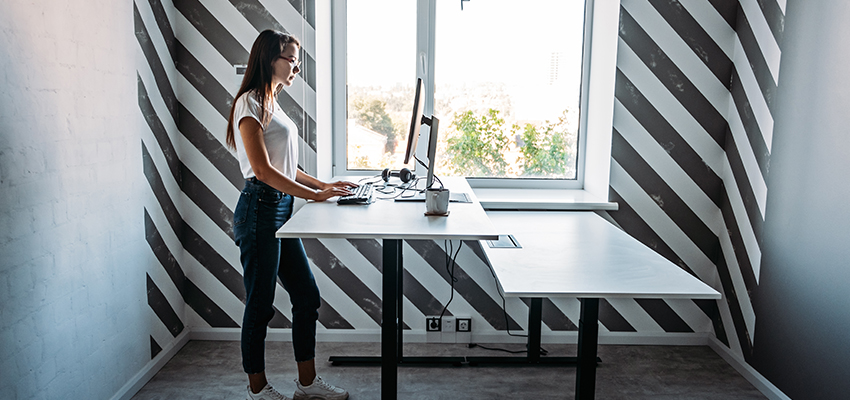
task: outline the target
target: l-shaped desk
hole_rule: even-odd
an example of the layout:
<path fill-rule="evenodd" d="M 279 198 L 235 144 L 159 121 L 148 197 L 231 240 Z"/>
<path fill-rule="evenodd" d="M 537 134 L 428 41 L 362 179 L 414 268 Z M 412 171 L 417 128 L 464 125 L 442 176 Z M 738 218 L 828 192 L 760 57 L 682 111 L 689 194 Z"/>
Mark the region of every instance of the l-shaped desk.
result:
<path fill-rule="evenodd" d="M 379 201 L 367 206 L 340 206 L 333 202 L 311 202 L 303 207 L 276 233 L 279 238 L 367 238 L 383 240 L 381 356 L 381 394 L 383 399 L 395 399 L 397 395 L 397 366 L 406 360 L 402 354 L 402 278 L 403 274 L 402 245 L 404 239 L 455 240 L 497 240 L 500 235 L 512 235 L 523 248 L 489 248 L 486 242 L 481 242 L 497 276 L 502 291 L 507 296 L 532 298 L 530 321 L 530 344 L 540 345 L 540 305 L 544 297 L 578 297 L 582 303 L 579 331 L 576 399 L 590 399 L 594 397 L 598 322 L 598 299 L 607 297 L 720 299 L 720 294 L 592 212 L 485 212 L 463 178 L 442 178 L 451 190 L 470 194 L 471 203 L 450 203 L 448 217 L 424 216 L 424 203 Z M 529 356 L 535 353 L 529 346 Z"/>
<path fill-rule="evenodd" d="M 579 298 L 581 305 L 579 321 L 576 390 L 576 399 L 592 399 L 595 391 L 595 374 L 597 359 L 599 298 L 720 299 L 720 293 L 647 247 L 593 212 L 578 211 L 574 212 L 489 212 L 489 217 L 499 231 L 509 233 L 521 248 L 490 248 L 487 243 L 482 243 L 487 258 L 495 273 L 501 290 L 505 296 L 531 298 L 529 326 L 529 357 L 536 356 L 531 350 L 540 346 L 540 326 L 542 299 L 553 297 Z"/>

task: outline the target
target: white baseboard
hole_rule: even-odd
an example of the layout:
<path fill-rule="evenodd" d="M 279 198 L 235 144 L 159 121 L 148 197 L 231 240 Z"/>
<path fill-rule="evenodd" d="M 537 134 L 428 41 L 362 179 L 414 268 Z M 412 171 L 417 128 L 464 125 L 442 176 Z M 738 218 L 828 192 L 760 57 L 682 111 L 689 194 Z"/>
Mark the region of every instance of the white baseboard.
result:
<path fill-rule="evenodd" d="M 624 332 L 599 333 L 598 344 L 603 345 L 656 345 L 679 346 L 706 346 L 709 333 L 704 332 L 688 333 L 665 333 L 661 332 L 656 334 L 647 333 L 639 334 Z"/>
<path fill-rule="evenodd" d="M 171 343 L 167 345 L 119 390 L 110 400 L 128 400 L 132 397 L 170 360 L 174 357 L 190 339 L 190 330 L 187 326 Z"/>
<path fill-rule="evenodd" d="M 763 394 L 771 400 L 792 400 L 757 371 L 738 355 L 734 353 L 725 345 L 715 337 L 710 337 L 707 344 L 731 366 L 737 370 L 744 378 L 752 384 Z"/>
<path fill-rule="evenodd" d="M 316 335 L 317 342 L 380 342 L 381 332 L 379 329 L 364 329 L 339 331 L 333 330 L 325 330 L 319 329 Z M 193 328 L 191 334 L 191 340 L 233 341 L 237 341 L 241 340 L 241 328 Z M 291 329 L 272 329 L 270 328 L 267 333 L 266 341 L 287 342 L 291 341 Z M 405 340 L 409 339 L 408 332 L 405 332 Z M 417 342 L 415 339 L 410 342 Z M 424 338 L 424 333 L 420 335 Z"/>
<path fill-rule="evenodd" d="M 599 334 L 598 343 L 606 345 L 664 345 L 697 346 L 707 345 L 708 333 L 674 333 L 640 334 L 620 332 L 609 332 Z M 317 342 L 380 342 L 381 334 L 380 329 L 334 330 L 326 330 L 318 329 L 317 334 Z M 190 340 L 239 341 L 241 337 L 241 328 L 191 328 Z M 504 332 L 490 332 L 482 333 L 472 332 L 469 343 L 527 343 L 527 338 L 519 336 L 511 336 Z M 541 342 L 551 344 L 577 344 L 577 331 L 566 331 L 564 332 L 547 332 L 542 334 Z M 291 340 L 291 329 L 269 329 L 266 340 L 287 342 Z M 413 331 L 404 331 L 404 339 L 405 343 L 428 343 L 425 332 Z"/>

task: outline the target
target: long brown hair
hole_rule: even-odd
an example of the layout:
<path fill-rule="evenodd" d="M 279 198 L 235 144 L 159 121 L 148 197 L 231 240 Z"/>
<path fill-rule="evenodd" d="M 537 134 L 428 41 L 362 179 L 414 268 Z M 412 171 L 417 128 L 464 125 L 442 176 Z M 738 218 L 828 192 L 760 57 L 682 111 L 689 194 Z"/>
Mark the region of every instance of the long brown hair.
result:
<path fill-rule="evenodd" d="M 267 106 L 273 99 L 279 88 L 272 88 L 273 71 L 272 64 L 283 51 L 288 44 L 293 43 L 300 48 L 300 41 L 293 36 L 274 30 L 263 30 L 253 43 L 245 73 L 239 90 L 233 100 L 228 120 L 226 143 L 231 149 L 235 149 L 234 126 L 233 116 L 237 99 L 245 93 L 253 90 L 255 98 L 260 105 L 260 117 L 263 123 L 265 127 L 271 119 L 271 114 L 267 112 Z"/>

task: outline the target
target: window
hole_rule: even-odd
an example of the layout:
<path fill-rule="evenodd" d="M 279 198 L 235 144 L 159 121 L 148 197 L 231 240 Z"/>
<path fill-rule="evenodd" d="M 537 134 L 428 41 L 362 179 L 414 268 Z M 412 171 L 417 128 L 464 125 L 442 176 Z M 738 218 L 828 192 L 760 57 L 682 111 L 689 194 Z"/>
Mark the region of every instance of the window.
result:
<path fill-rule="evenodd" d="M 344 77 L 345 91 L 335 90 L 334 174 L 370 173 L 385 168 L 417 167 L 402 164 L 416 76 L 424 78 L 426 85 L 426 114 L 440 117 L 437 175 L 473 177 L 472 186 L 504 186 L 582 188 L 584 161 L 585 110 L 588 84 L 589 56 L 590 25 L 585 23 L 586 16 L 591 16 L 592 0 L 556 0 L 523 3 L 507 0 L 471 1 L 467 2 L 426 0 L 412 1 L 375 0 L 335 5 L 334 14 L 334 31 L 334 77 Z M 417 154 L 424 155 L 428 140 L 420 139 Z M 422 138 L 430 132 L 423 125 Z"/>
<path fill-rule="evenodd" d="M 347 170 L 381 170 L 385 168 L 396 170 L 402 168 L 414 92 L 416 69 L 414 63 L 416 55 L 416 2 L 391 0 L 349 1 L 347 10 L 346 99 L 344 165 Z"/>

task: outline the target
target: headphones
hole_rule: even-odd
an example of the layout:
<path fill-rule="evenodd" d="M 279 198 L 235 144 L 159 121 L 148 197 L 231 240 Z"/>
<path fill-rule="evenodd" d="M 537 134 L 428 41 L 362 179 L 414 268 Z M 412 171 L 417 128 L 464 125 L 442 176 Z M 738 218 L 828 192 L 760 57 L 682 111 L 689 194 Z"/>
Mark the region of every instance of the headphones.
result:
<path fill-rule="evenodd" d="M 416 178 L 415 174 L 410 171 L 410 170 L 406 168 L 402 168 L 400 171 L 396 172 L 392 171 L 389 169 L 384 169 L 381 174 L 381 178 L 382 178 L 384 182 L 388 182 L 391 177 L 398 177 L 403 183 L 407 183 L 411 181 Z"/>

